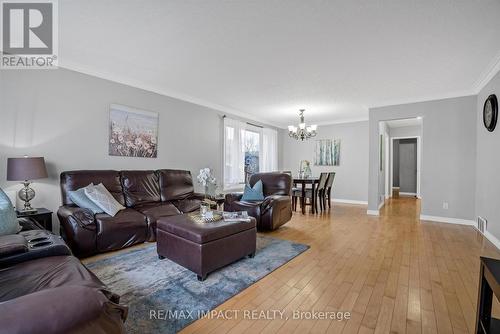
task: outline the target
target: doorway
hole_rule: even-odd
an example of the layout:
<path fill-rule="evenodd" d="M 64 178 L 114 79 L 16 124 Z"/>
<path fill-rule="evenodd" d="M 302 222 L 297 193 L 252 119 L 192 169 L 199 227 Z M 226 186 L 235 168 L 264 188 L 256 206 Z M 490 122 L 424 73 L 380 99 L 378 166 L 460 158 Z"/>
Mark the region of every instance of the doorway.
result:
<path fill-rule="evenodd" d="M 399 194 L 403 195 L 418 196 L 417 186 L 418 182 L 417 177 L 418 172 L 417 161 L 417 138 L 409 138 L 401 139 L 393 138 L 393 145 L 392 186 L 393 189 L 399 189 Z"/>
<path fill-rule="evenodd" d="M 389 174 L 386 180 L 386 191 L 389 190 L 389 197 L 393 197 L 396 194 L 404 196 L 409 196 L 421 198 L 420 188 L 422 136 L 423 122 L 422 118 L 418 117 L 417 118 L 392 120 L 386 121 L 390 138 L 389 147 Z"/>

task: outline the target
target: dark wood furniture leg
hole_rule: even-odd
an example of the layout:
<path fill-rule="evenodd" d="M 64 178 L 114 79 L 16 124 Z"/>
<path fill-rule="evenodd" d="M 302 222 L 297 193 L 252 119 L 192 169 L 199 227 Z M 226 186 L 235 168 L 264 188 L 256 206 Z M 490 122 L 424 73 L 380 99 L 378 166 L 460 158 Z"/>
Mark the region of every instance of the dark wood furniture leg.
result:
<path fill-rule="evenodd" d="M 328 207 L 331 208 L 331 186 L 328 190 Z"/>
<path fill-rule="evenodd" d="M 302 182 L 302 193 L 301 204 L 302 214 L 303 214 L 307 213 L 305 211 L 306 202 L 305 204 L 305 193 L 306 195 L 305 188 L 305 182 Z"/>
<path fill-rule="evenodd" d="M 480 279 L 478 297 L 478 307 L 476 323 L 477 326 L 476 333 L 481 333 L 488 334 L 488 330 L 484 330 L 490 328 L 491 316 L 492 302 L 492 298 L 493 292 L 486 279 L 484 276 L 484 267 L 481 263 L 480 275 Z"/>
<path fill-rule="evenodd" d="M 317 195 L 315 191 L 315 182 L 312 182 L 311 203 L 311 210 L 313 214 L 317 213 L 317 202 L 316 195 Z"/>

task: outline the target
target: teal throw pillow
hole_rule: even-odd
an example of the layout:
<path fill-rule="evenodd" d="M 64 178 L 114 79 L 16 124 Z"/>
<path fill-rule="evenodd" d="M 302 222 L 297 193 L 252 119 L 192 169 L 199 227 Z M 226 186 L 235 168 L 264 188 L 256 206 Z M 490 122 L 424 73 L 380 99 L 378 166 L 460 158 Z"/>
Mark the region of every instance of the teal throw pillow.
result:
<path fill-rule="evenodd" d="M 260 180 L 255 183 L 253 187 L 246 185 L 245 186 L 244 192 L 243 196 L 241 200 L 244 201 L 259 201 L 264 200 L 263 189 L 263 185 L 261 180 Z"/>

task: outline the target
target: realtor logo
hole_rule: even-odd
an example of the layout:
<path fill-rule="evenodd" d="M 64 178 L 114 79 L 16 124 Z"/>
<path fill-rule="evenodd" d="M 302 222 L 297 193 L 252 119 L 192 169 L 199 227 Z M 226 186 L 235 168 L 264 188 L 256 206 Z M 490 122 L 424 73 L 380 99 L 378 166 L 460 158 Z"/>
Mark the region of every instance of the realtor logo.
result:
<path fill-rule="evenodd" d="M 25 2 L 13 0 L 4 0 L 0 1 L 2 22 L 1 43 L 2 50 L 1 69 L 38 69 L 57 68 L 57 0 L 35 1 Z"/>

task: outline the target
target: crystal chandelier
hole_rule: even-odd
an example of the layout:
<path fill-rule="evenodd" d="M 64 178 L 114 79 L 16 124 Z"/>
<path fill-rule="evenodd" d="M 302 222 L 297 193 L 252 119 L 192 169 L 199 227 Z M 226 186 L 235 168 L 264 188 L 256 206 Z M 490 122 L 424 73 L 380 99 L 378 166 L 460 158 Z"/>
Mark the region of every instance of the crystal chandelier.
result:
<path fill-rule="evenodd" d="M 304 118 L 304 113 L 305 109 L 300 109 L 300 122 L 298 127 L 291 125 L 288 126 L 289 134 L 289 136 L 297 140 L 299 140 L 299 139 L 303 141 L 312 137 L 316 136 L 317 132 L 317 125 L 313 125 L 307 126 L 306 125 Z"/>

